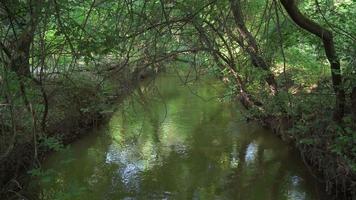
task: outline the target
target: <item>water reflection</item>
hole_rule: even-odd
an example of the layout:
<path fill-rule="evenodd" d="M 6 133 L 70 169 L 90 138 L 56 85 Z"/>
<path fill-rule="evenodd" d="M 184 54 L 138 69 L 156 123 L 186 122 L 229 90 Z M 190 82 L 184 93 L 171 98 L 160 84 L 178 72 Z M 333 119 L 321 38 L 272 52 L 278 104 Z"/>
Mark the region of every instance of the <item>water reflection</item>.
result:
<path fill-rule="evenodd" d="M 72 156 L 75 160 L 58 164 L 58 160 L 65 160 L 69 155 L 62 153 L 54 154 L 45 164 L 45 168 L 53 170 L 50 181 L 40 183 L 42 191 L 39 195 L 44 199 L 217 199 L 280 200 L 289 199 L 304 200 L 317 199 L 314 181 L 308 176 L 302 163 L 288 147 L 267 131 L 255 124 L 247 124 L 241 120 L 237 106 L 215 100 L 206 101 L 201 98 L 208 99 L 221 93 L 223 89 L 219 83 L 209 80 L 203 80 L 196 84 L 190 85 L 190 89 L 181 85 L 177 78 L 170 76 L 164 76 L 157 79 L 155 83 L 145 84 L 139 88 L 138 92 L 122 105 L 120 110 L 116 112 L 107 126 L 78 142 L 71 147 Z"/>
<path fill-rule="evenodd" d="M 254 142 L 253 142 L 249 144 L 246 150 L 245 161 L 248 163 L 253 163 L 254 159 L 255 160 L 258 147 Z"/>

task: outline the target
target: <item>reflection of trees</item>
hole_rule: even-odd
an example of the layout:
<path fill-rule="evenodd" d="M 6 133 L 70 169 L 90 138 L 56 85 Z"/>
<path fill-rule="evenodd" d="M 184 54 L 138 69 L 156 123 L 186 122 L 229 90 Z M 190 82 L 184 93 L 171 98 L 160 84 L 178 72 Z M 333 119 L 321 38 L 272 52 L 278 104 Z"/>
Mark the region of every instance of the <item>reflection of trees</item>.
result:
<path fill-rule="evenodd" d="M 113 170 L 112 166 L 105 164 L 106 154 L 107 151 L 111 142 L 110 138 L 106 137 L 98 137 L 91 135 L 76 143 L 73 148 L 56 153 L 46 162 L 46 168 L 53 173 L 45 177 L 45 182 L 41 183 L 42 190 L 41 195 L 41 199 L 47 200 L 52 199 L 79 199 L 87 197 L 91 199 L 94 198 L 98 199 L 98 194 L 94 191 L 105 191 L 110 190 L 111 177 L 107 175 Z"/>
<path fill-rule="evenodd" d="M 226 194 L 229 198 L 236 199 L 267 199 L 265 200 L 283 199 L 287 197 L 283 192 L 286 188 L 285 181 L 291 175 L 286 172 L 288 172 L 288 168 L 286 164 L 281 162 L 281 158 L 287 153 L 275 153 L 281 150 L 278 143 L 268 141 L 268 137 L 259 138 L 259 134 L 252 132 L 245 134 L 240 134 L 237 139 L 238 141 L 237 149 L 238 153 L 238 165 L 228 176 L 228 180 L 224 185 L 227 191 Z M 249 147 L 255 145 L 256 149 L 253 156 L 249 157 L 254 160 L 247 160 Z"/>
<path fill-rule="evenodd" d="M 245 162 L 246 152 L 250 141 L 246 140 L 241 140 L 240 142 L 239 140 L 238 155 L 238 164 L 237 168 L 232 171 L 231 174 L 228 175 L 228 179 L 225 185 L 223 186 L 230 192 L 227 194 L 230 198 L 237 199 L 243 199 L 244 192 L 243 189 L 243 179 L 244 179 L 243 175 L 243 171 L 245 167 Z"/>
<path fill-rule="evenodd" d="M 213 125 L 222 124 L 217 127 L 224 127 L 228 120 L 221 118 L 222 109 L 215 105 L 211 106 L 203 103 L 191 105 L 191 100 L 185 96 L 179 96 L 179 98 L 171 98 L 165 96 L 166 103 L 169 111 L 174 114 L 168 119 L 170 123 L 161 124 L 157 112 L 156 106 L 145 106 L 147 101 L 141 101 L 143 107 L 148 107 L 153 108 L 144 110 L 146 118 L 145 119 L 148 123 L 144 134 L 153 135 L 152 143 L 156 146 L 161 146 L 161 148 L 166 148 L 170 145 L 165 144 L 165 140 L 159 140 L 160 137 L 159 132 L 163 126 L 170 126 L 164 129 L 170 131 L 161 134 L 177 134 L 179 138 L 183 135 L 193 134 L 190 137 L 193 143 L 189 145 L 193 148 L 188 150 L 190 155 L 184 157 L 174 150 L 169 151 L 169 154 L 164 159 L 164 165 L 158 165 L 154 166 L 144 173 L 147 178 L 142 180 L 143 190 L 150 191 L 164 192 L 166 190 L 172 190 L 176 188 L 186 188 L 179 196 L 192 199 L 196 191 L 197 187 L 202 186 L 206 192 L 214 190 L 215 186 L 213 183 L 216 181 L 210 178 L 216 179 L 219 177 L 219 174 L 212 174 L 209 178 L 205 175 L 217 171 L 218 166 L 214 166 L 218 161 L 220 154 L 226 152 L 220 152 L 213 149 L 207 150 L 212 146 L 211 142 L 214 141 L 216 134 L 219 130 L 212 130 L 207 133 L 206 125 Z M 152 184 L 152 178 L 156 178 L 158 183 L 166 183 L 163 188 L 159 185 Z M 217 139 L 222 146 L 224 143 L 220 141 L 224 139 L 224 135 L 219 135 Z M 179 125 L 189 123 L 189 127 L 179 127 Z M 212 186 L 207 188 L 206 183 Z M 172 125 L 177 127 L 172 129 Z M 165 176 L 159 175 L 164 174 Z"/>
<path fill-rule="evenodd" d="M 282 147 L 266 135 L 261 136 L 261 130 L 251 125 L 242 124 L 231 120 L 237 118 L 233 108 L 213 101 L 203 101 L 189 93 L 180 90 L 174 81 L 169 84 L 159 83 L 159 91 L 163 95 L 157 99 L 157 88 L 139 88 L 132 101 L 126 103 L 123 110 L 116 113 L 111 120 L 109 127 L 112 137 L 116 139 L 90 144 L 89 152 L 84 150 L 78 157 L 83 157 L 62 171 L 75 171 L 70 169 L 75 167 L 77 174 L 62 174 L 61 178 L 63 182 L 68 183 L 77 178 L 92 190 L 89 194 L 94 193 L 99 199 L 101 194 L 107 194 L 109 198 L 121 198 L 128 196 L 156 199 L 161 199 L 165 196 L 173 196 L 179 199 L 192 199 L 196 198 L 207 199 L 216 197 L 236 199 L 283 199 L 285 194 L 281 193 L 281 188 L 288 187 L 283 183 L 290 177 L 288 165 L 280 161 L 288 154 L 278 153 Z M 136 190 L 130 190 L 125 185 L 123 172 L 131 167 L 137 171 L 125 174 L 137 184 Z M 211 90 L 205 86 L 197 88 L 200 95 L 210 95 Z M 108 162 L 108 156 L 112 156 L 118 162 Z M 121 155 L 125 151 L 130 152 L 125 158 Z M 65 192 L 64 186 L 58 189 Z M 166 108 L 169 112 L 166 117 Z"/>
<path fill-rule="evenodd" d="M 216 194 L 223 194 L 232 198 L 247 199 L 252 196 L 271 194 L 265 199 L 273 199 L 281 197 L 280 189 L 283 187 L 283 181 L 286 177 L 286 167 L 280 163 L 280 157 L 274 155 L 276 148 L 273 143 L 263 142 L 264 138 L 259 138 L 258 134 L 252 133 L 241 133 L 236 139 L 237 143 L 234 147 L 230 132 L 225 130 L 234 112 L 230 112 L 228 107 L 222 108 L 221 104 L 206 102 L 195 103 L 185 96 L 174 96 L 177 98 L 169 98 L 169 96 L 164 99 L 170 112 L 182 112 L 175 116 L 169 116 L 169 124 L 160 124 L 160 117 L 157 111 L 159 106 L 152 106 L 152 101 L 142 101 L 141 107 L 146 107 L 144 111 L 147 123 L 145 129 L 145 133 L 152 136 L 150 142 L 159 149 L 169 146 L 166 140 L 160 140 L 162 134 L 185 135 L 189 135 L 188 140 L 185 139 L 185 143 L 189 142 L 190 148 L 186 157 L 181 155 L 172 148 L 163 159 L 164 165 L 154 165 L 148 170 L 144 172 L 146 178 L 141 181 L 142 191 L 154 191 L 158 193 L 180 189 L 179 191 L 175 191 L 180 198 L 191 199 L 197 195 L 201 197 L 209 194 L 211 198 Z M 237 153 L 237 167 L 230 174 L 230 166 L 226 166 L 225 158 L 232 160 L 230 155 L 234 151 L 233 147 Z M 257 152 L 253 152 L 252 161 L 246 162 L 247 150 L 250 145 L 255 146 Z M 265 153 L 267 149 L 273 154 L 271 159 L 265 159 Z M 250 127 L 242 127 L 238 126 L 242 131 L 249 132 Z M 189 123 L 189 128 L 182 128 L 177 125 Z M 226 176 L 228 176 L 228 182 L 223 183 Z M 152 184 L 152 179 L 155 179 L 156 184 Z M 160 155 L 161 151 L 156 153 Z"/>
<path fill-rule="evenodd" d="M 276 163 L 276 165 L 275 165 L 277 169 L 275 175 L 276 173 L 274 180 L 271 185 L 270 195 L 269 199 L 273 200 L 276 199 L 281 199 L 281 196 L 283 196 L 283 192 L 280 191 L 283 189 L 285 183 L 284 181 L 287 176 L 287 171 L 285 167 L 280 163 Z"/>

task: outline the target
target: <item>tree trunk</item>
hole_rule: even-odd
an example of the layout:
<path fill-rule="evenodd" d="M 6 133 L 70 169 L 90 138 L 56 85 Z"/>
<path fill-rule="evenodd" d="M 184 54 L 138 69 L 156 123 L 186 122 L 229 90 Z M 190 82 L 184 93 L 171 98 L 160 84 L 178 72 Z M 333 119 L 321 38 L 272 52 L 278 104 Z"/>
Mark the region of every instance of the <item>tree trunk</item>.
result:
<path fill-rule="evenodd" d="M 194 24 L 195 29 L 197 30 L 200 36 L 202 41 L 201 42 L 202 44 L 207 46 L 207 48 L 213 57 L 214 60 L 218 66 L 222 71 L 227 70 L 229 71 L 229 73 L 232 77 L 235 83 L 237 91 L 239 91 L 239 94 L 238 99 L 241 103 L 246 109 L 249 109 L 254 106 L 261 106 L 262 104 L 254 99 L 247 91 L 243 82 L 236 69 L 235 64 L 232 53 L 228 50 L 229 54 L 230 57 L 226 57 L 218 50 L 220 49 L 216 49 L 214 44 L 213 43 L 208 37 L 205 30 L 200 25 L 196 24 Z M 227 49 L 229 49 L 227 42 L 225 41 L 223 37 L 217 33 L 222 40 L 223 40 L 225 44 Z M 223 59 L 224 64 L 219 61 Z M 213 31 L 217 32 L 217 29 Z"/>
<path fill-rule="evenodd" d="M 254 66 L 263 70 L 267 73 L 265 80 L 269 86 L 272 95 L 276 95 L 278 92 L 278 88 L 277 83 L 273 74 L 270 70 L 269 66 L 262 56 L 260 52 L 256 41 L 245 25 L 242 13 L 240 0 L 230 0 L 231 7 L 234 17 L 234 18 L 240 38 L 237 42 L 242 48 L 242 49 L 248 53 Z"/>
<path fill-rule="evenodd" d="M 33 40 L 34 34 L 32 30 L 30 30 L 22 33 L 22 34 L 11 46 L 13 47 L 9 50 L 13 53 L 11 53 L 10 64 L 10 69 L 15 72 L 18 76 L 23 77 L 30 77 L 31 73 L 30 68 L 29 57 L 30 59 L 30 47 Z"/>
<path fill-rule="evenodd" d="M 313 34 L 322 39 L 324 46 L 325 53 L 330 64 L 332 80 L 334 90 L 336 94 L 336 104 L 334 114 L 334 121 L 341 121 L 344 115 L 345 99 L 345 93 L 342 82 L 342 78 L 339 59 L 337 56 L 334 45 L 333 36 L 332 32 L 326 29 L 308 18 L 301 13 L 298 8 L 295 0 L 280 0 L 280 1 L 290 17 L 295 23 L 303 29 Z"/>
<path fill-rule="evenodd" d="M 353 117 L 356 121 L 356 87 L 353 87 L 351 95 L 351 108 Z"/>

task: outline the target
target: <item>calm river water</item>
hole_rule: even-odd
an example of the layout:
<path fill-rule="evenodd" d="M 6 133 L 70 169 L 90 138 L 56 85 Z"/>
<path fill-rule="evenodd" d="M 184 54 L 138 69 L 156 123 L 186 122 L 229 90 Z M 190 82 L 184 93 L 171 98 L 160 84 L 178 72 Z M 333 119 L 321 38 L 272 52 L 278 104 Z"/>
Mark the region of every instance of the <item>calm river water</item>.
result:
<path fill-rule="evenodd" d="M 193 84 L 184 85 L 176 75 L 162 75 L 153 81 L 144 83 L 122 104 L 118 105 L 118 109 L 108 123 L 79 141 L 71 145 L 68 149 L 52 154 L 43 164 L 43 176 L 39 181 L 41 199 L 99 200 L 134 199 L 219 199 L 257 200 L 307 200 L 318 199 L 317 184 L 308 172 L 297 153 L 269 131 L 254 123 L 246 123 L 241 115 L 239 106 L 221 100 L 224 88 L 219 81 L 209 80 L 201 80 Z"/>

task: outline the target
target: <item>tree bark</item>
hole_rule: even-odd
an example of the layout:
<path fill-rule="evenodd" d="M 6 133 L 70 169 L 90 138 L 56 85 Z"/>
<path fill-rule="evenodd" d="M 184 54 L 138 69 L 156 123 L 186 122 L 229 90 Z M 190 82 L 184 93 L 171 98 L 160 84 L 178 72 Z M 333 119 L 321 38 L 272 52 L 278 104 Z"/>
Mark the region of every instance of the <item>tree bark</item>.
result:
<path fill-rule="evenodd" d="M 9 60 L 8 61 L 8 67 L 20 77 L 30 77 L 31 75 L 29 59 L 30 59 L 30 51 L 31 45 L 34 39 L 35 30 L 38 23 L 39 17 L 41 13 L 42 4 L 42 0 L 34 0 L 23 2 L 23 3 L 30 7 L 23 10 L 25 6 L 19 2 L 15 1 L 11 2 L 12 1 L 2 3 L 2 8 L 7 16 L 6 17 L 10 24 L 9 29 L 11 29 L 13 33 L 13 37 L 8 40 L 6 45 L 1 42 L 1 47 L 7 56 Z M 16 7 L 17 4 L 21 4 L 17 10 L 11 10 L 11 7 Z M 18 19 L 22 18 L 26 18 L 25 22 L 20 23 Z"/>
<path fill-rule="evenodd" d="M 353 87 L 351 95 L 351 108 L 353 117 L 356 121 L 356 87 Z"/>
<path fill-rule="evenodd" d="M 334 44 L 333 35 L 331 31 L 321 26 L 315 22 L 305 16 L 300 12 L 298 8 L 295 0 L 279 0 L 293 21 L 299 26 L 303 29 L 313 34 L 318 37 L 323 41 L 325 53 L 328 60 L 330 64 L 332 80 L 334 90 L 336 94 L 336 104 L 334 114 L 334 121 L 341 121 L 344 115 L 345 99 L 345 92 L 343 87 L 341 71 L 340 66 L 340 62 L 335 50 Z"/>
<path fill-rule="evenodd" d="M 30 69 L 30 65 L 29 61 L 30 55 L 30 47 L 33 40 L 34 35 L 33 31 L 29 30 L 22 33 L 22 34 L 18 39 L 18 40 L 13 42 L 12 49 L 9 51 L 12 51 L 10 61 L 10 69 L 15 72 L 18 76 L 23 77 L 30 77 L 31 74 Z"/>
<path fill-rule="evenodd" d="M 237 26 L 237 30 L 239 34 L 240 38 L 237 42 L 241 46 L 243 50 L 247 52 L 251 59 L 252 63 L 254 66 L 263 70 L 267 73 L 265 80 L 269 86 L 272 95 L 276 95 L 278 92 L 278 88 L 277 83 L 273 74 L 270 70 L 270 67 L 265 60 L 261 54 L 258 47 L 257 43 L 255 39 L 245 25 L 244 20 L 242 14 L 241 4 L 240 0 L 230 0 L 230 3 L 235 22 Z"/>

